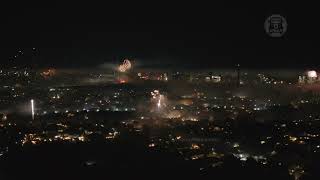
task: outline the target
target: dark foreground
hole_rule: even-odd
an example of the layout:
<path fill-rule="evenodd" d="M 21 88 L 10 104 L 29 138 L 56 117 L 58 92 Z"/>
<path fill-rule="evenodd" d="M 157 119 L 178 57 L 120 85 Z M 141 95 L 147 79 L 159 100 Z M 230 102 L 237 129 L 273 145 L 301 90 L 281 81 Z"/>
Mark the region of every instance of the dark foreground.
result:
<path fill-rule="evenodd" d="M 287 169 L 266 169 L 252 161 L 248 160 L 245 164 L 232 157 L 225 157 L 223 161 L 223 165 L 214 168 L 210 167 L 202 169 L 196 168 L 203 162 L 185 161 L 173 152 L 164 153 L 149 150 L 142 145 L 128 142 L 124 143 L 97 143 L 75 144 L 67 144 L 63 143 L 55 144 L 45 144 L 38 146 L 32 146 L 11 152 L 1 159 L 1 173 L 0 180 L 23 179 L 117 179 L 130 178 L 134 179 L 169 178 L 177 177 L 180 179 L 189 179 L 193 178 L 202 179 L 278 179 L 284 180 L 293 178 L 288 175 Z M 304 176 L 304 179 L 315 179 L 312 177 Z"/>

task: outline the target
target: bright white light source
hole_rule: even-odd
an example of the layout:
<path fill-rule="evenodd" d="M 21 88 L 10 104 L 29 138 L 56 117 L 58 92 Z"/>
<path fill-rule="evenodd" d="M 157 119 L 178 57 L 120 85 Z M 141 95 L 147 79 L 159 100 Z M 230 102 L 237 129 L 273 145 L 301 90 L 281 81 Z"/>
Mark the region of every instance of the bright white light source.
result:
<path fill-rule="evenodd" d="M 32 118 L 34 121 L 34 101 L 35 100 L 31 99 L 31 106 Z"/>
<path fill-rule="evenodd" d="M 317 72 L 313 70 L 307 72 L 307 76 L 310 78 L 316 78 L 317 76 Z"/>

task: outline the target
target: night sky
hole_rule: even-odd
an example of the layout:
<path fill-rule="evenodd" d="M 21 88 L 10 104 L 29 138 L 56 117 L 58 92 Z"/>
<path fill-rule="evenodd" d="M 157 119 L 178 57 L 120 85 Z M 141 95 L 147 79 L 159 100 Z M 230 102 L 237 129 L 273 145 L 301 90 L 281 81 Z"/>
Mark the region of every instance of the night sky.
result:
<path fill-rule="evenodd" d="M 134 59 L 146 64 L 159 64 L 198 67 L 232 67 L 237 63 L 249 67 L 319 67 L 319 42 L 318 13 L 312 5 L 290 4 L 248 4 L 197 4 L 184 2 L 176 3 L 136 3 L 118 2 L 120 3 L 93 4 L 76 3 L 70 4 L 61 3 L 25 4 L 13 3 L 1 7 L 2 22 L 1 29 L 1 65 L 8 65 L 8 59 L 13 57 L 19 49 L 29 51 L 32 47 L 36 47 L 37 59 L 26 63 L 34 63 L 40 66 L 67 67 L 93 67 L 106 62 L 119 62 L 125 58 Z M 288 23 L 288 30 L 282 38 L 271 38 L 265 33 L 264 26 L 265 19 L 272 14 L 280 14 L 285 17 Z M 23 61 L 29 61 L 26 57 Z"/>

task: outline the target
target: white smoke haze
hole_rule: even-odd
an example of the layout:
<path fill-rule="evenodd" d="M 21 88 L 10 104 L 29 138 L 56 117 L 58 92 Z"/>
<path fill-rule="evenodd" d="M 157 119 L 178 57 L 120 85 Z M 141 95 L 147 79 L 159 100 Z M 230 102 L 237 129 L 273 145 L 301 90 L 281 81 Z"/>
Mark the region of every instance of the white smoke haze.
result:
<path fill-rule="evenodd" d="M 28 101 L 14 105 L 9 106 L 8 108 L 2 109 L 0 110 L 0 114 L 8 114 L 15 113 L 19 114 L 26 115 L 30 114 L 31 116 L 31 106 L 30 101 Z"/>
<path fill-rule="evenodd" d="M 114 76 L 112 75 L 104 75 L 104 76 L 97 78 L 87 78 L 83 79 L 80 83 L 82 85 L 100 84 L 114 82 L 115 80 L 114 81 Z"/>
<path fill-rule="evenodd" d="M 31 116 L 31 105 L 30 101 L 28 101 L 23 103 L 22 103 L 18 105 L 17 105 L 15 109 L 17 113 L 25 115 L 30 114 Z M 35 110 L 37 109 L 36 106 L 37 105 L 35 101 L 34 107 L 35 105 Z"/>
<path fill-rule="evenodd" d="M 114 63 L 107 62 L 99 65 L 98 64 L 98 68 L 102 69 L 111 70 L 116 70 L 118 66 L 118 65 Z"/>

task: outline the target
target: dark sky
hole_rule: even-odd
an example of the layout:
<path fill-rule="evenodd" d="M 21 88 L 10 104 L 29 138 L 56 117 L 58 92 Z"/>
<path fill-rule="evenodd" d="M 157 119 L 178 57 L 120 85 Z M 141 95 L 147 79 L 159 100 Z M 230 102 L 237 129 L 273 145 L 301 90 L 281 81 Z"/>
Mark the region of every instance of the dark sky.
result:
<path fill-rule="evenodd" d="M 1 10 L 2 23 L 1 28 L 1 64 L 7 64 L 8 58 L 14 56 L 19 49 L 27 51 L 36 46 L 38 59 L 29 62 L 45 66 L 83 67 L 94 66 L 106 62 L 120 61 L 126 57 L 138 60 L 143 63 L 154 64 L 195 65 L 201 67 L 232 66 L 237 63 L 250 67 L 281 67 L 318 66 L 319 58 L 318 51 L 319 47 L 318 14 L 311 4 L 283 4 L 274 2 L 270 4 L 219 4 L 215 3 L 211 4 L 189 3 L 185 2 L 175 3 L 153 2 L 148 4 L 144 3 L 130 3 L 124 2 L 99 4 L 89 3 L 52 3 L 39 4 L 23 3 L 13 3 L 3 6 Z M 264 32 L 264 20 L 272 14 L 280 14 L 285 17 L 288 23 L 288 30 L 282 38 L 271 38 Z M 23 61 L 30 61 L 26 57 Z"/>

